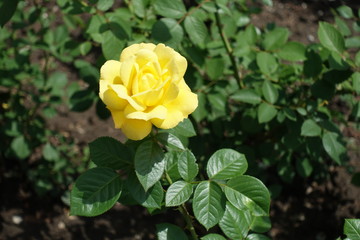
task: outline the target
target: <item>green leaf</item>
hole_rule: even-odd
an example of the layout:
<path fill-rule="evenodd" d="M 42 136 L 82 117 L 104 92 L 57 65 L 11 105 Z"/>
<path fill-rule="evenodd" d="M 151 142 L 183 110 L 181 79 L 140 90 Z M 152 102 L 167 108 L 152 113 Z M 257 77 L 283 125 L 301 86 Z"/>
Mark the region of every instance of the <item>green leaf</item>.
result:
<path fill-rule="evenodd" d="M 320 136 L 321 134 L 321 129 L 319 125 L 313 120 L 312 119 L 308 119 L 304 121 L 301 128 L 301 136 L 305 136 L 310 137 Z"/>
<path fill-rule="evenodd" d="M 328 154 L 336 163 L 341 164 L 342 160 L 345 158 L 346 154 L 346 148 L 341 142 L 339 139 L 340 137 L 339 135 L 333 132 L 327 132 L 323 134 L 322 141 L 323 145 L 325 150 Z"/>
<path fill-rule="evenodd" d="M 114 2 L 114 0 L 98 0 L 97 4 L 97 8 L 101 11 L 105 11 L 104 12 L 108 10 L 113 6 Z"/>
<path fill-rule="evenodd" d="M 155 0 L 153 4 L 154 10 L 155 8 L 156 13 L 164 17 L 173 18 L 177 19 L 183 17 L 186 12 L 186 10 L 182 0 L 170 0 L 172 1 L 164 0 Z"/>
<path fill-rule="evenodd" d="M 2 2 L 0 6 L 0 26 L 3 27 L 11 18 L 14 14 L 16 10 L 19 0 L 3 0 L 5 1 L 0 1 Z"/>
<path fill-rule="evenodd" d="M 224 197 L 221 189 L 216 183 L 209 181 L 203 181 L 196 187 L 193 199 L 193 208 L 194 214 L 197 220 L 207 229 L 208 229 L 214 226 L 219 222 L 222 217 L 225 210 Z"/>
<path fill-rule="evenodd" d="M 82 42 L 84 43 L 80 44 L 79 48 L 81 55 L 85 56 L 91 49 L 92 46 L 90 42 L 86 41 L 88 42 Z"/>
<path fill-rule="evenodd" d="M 57 71 L 53 73 L 52 73 L 50 77 L 48 79 L 45 86 L 51 88 L 51 94 L 59 96 L 63 96 L 65 91 L 64 92 L 64 88 L 68 82 L 67 75 L 63 72 Z"/>
<path fill-rule="evenodd" d="M 360 219 L 345 219 L 344 229 L 344 233 L 347 237 L 348 238 L 352 240 L 359 239 L 360 239 Z"/>
<path fill-rule="evenodd" d="M 102 52 L 106 60 L 119 60 L 121 51 L 122 51 L 125 46 L 125 41 L 123 40 L 118 39 L 113 33 L 112 31 L 107 31 L 102 34 L 102 39 L 103 37 L 101 48 L 102 48 Z"/>
<path fill-rule="evenodd" d="M 319 24 L 318 35 L 320 42 L 323 46 L 331 51 L 336 51 L 334 52 L 342 53 L 345 49 L 345 44 L 344 39 L 339 31 L 334 27 L 328 23 L 324 22 L 320 22 Z"/>
<path fill-rule="evenodd" d="M 266 52 L 259 52 L 256 56 L 256 62 L 261 72 L 266 75 L 270 75 L 276 71 L 278 67 L 278 64 L 275 57 L 271 54 Z"/>
<path fill-rule="evenodd" d="M 156 183 L 161 177 L 164 171 L 165 167 L 165 157 L 163 152 L 161 148 L 154 142 L 150 140 L 142 143 L 136 151 L 135 156 L 135 168 L 136 174 L 141 184 L 146 191 Z"/>
<path fill-rule="evenodd" d="M 110 168 L 97 167 L 89 170 L 81 175 L 76 181 L 71 192 L 70 205 L 70 215 L 89 216 L 96 216 L 102 214 L 108 210 L 116 203 L 119 198 L 121 193 L 122 183 L 120 177 L 120 175 Z"/>
<path fill-rule="evenodd" d="M 356 53 L 355 58 L 355 62 L 356 66 L 360 67 L 360 51 Z"/>
<path fill-rule="evenodd" d="M 219 80 L 219 79 L 223 74 L 225 66 L 224 59 L 222 58 L 217 57 L 215 58 L 207 58 L 205 61 L 205 66 L 206 72 L 208 75 L 212 80 Z"/>
<path fill-rule="evenodd" d="M 309 160 L 309 159 L 304 158 L 306 159 L 297 159 L 296 164 L 296 168 L 299 175 L 305 178 L 309 177 L 313 171 L 313 168 Z"/>
<path fill-rule="evenodd" d="M 265 80 L 262 86 L 262 92 L 264 96 L 267 101 L 273 104 L 277 101 L 278 97 L 278 91 L 270 81 L 266 80 Z"/>
<path fill-rule="evenodd" d="M 179 25 L 177 21 L 172 18 L 163 18 L 159 20 L 153 25 L 152 32 L 152 37 L 156 42 L 163 43 L 172 47 L 176 47 L 182 40 L 184 35 L 183 28 Z M 169 2 L 174 2 L 172 1 L 166 1 Z"/>
<path fill-rule="evenodd" d="M 186 118 L 181 122 L 174 128 L 169 131 L 172 132 L 176 135 L 179 135 L 187 137 L 191 137 L 196 136 L 196 132 L 192 123 L 190 119 Z"/>
<path fill-rule="evenodd" d="M 10 146 L 16 157 L 17 157 L 20 159 L 24 159 L 28 157 L 31 153 L 31 151 L 30 147 L 28 143 L 25 139 L 24 136 L 19 136 L 15 138 L 12 141 Z"/>
<path fill-rule="evenodd" d="M 182 143 L 180 139 L 174 135 L 170 133 L 162 132 L 164 133 L 161 133 L 157 134 L 156 139 L 158 140 L 167 147 L 171 149 L 176 149 L 185 150 L 185 148 Z"/>
<path fill-rule="evenodd" d="M 190 39 L 194 44 L 200 47 L 203 47 L 208 36 L 208 31 L 206 26 L 203 21 L 196 17 L 192 15 L 188 15 L 185 19 L 184 21 L 184 25 L 186 32 L 187 32 Z"/>
<path fill-rule="evenodd" d="M 42 152 L 44 159 L 46 159 L 48 161 L 55 161 L 59 159 L 59 154 L 57 150 L 49 143 L 46 143 L 43 149 L 43 152 Z"/>
<path fill-rule="evenodd" d="M 269 237 L 265 236 L 266 235 L 251 233 L 253 234 L 249 234 L 246 238 L 245 240 L 271 240 Z"/>
<path fill-rule="evenodd" d="M 360 94 L 360 72 L 355 72 L 354 74 L 353 72 L 352 78 L 352 82 L 354 91 L 358 94 Z"/>
<path fill-rule="evenodd" d="M 91 34 L 99 34 L 101 26 L 106 23 L 106 20 L 104 16 L 95 14 L 97 15 L 93 15 L 90 19 L 88 26 L 86 30 L 86 33 Z"/>
<path fill-rule="evenodd" d="M 127 146 L 123 144 L 115 139 L 110 137 L 100 137 L 89 143 L 90 153 L 90 158 L 97 166 L 102 167 L 108 167 L 117 170 L 132 165 L 132 156 L 130 151 Z"/>
<path fill-rule="evenodd" d="M 159 181 L 154 184 L 151 188 L 146 191 L 144 189 L 140 183 L 135 175 L 136 174 L 132 174 L 127 178 L 126 185 L 131 195 L 138 203 L 144 207 L 160 209 L 161 207 L 164 195 L 164 191 Z"/>
<path fill-rule="evenodd" d="M 345 40 L 345 44 L 346 48 L 360 48 L 360 36 L 353 36 L 355 37 L 350 37 Z"/>
<path fill-rule="evenodd" d="M 131 3 L 132 4 L 135 15 L 136 15 L 141 18 L 144 18 L 146 16 L 147 2 L 149 1 L 145 0 L 132 0 Z"/>
<path fill-rule="evenodd" d="M 343 5 L 339 7 L 338 6 L 337 10 L 341 16 L 348 19 L 354 17 L 352 9 L 349 6 Z"/>
<path fill-rule="evenodd" d="M 269 216 L 254 216 L 250 228 L 253 231 L 259 233 L 264 233 L 270 230 L 271 229 L 271 225 L 270 218 Z"/>
<path fill-rule="evenodd" d="M 226 240 L 223 236 L 218 234 L 212 233 L 206 235 L 202 237 L 201 236 L 201 240 Z"/>
<path fill-rule="evenodd" d="M 254 45 L 257 41 L 258 40 L 258 36 L 255 28 L 254 25 L 250 24 L 246 27 L 244 34 L 245 41 L 250 45 Z"/>
<path fill-rule="evenodd" d="M 215 152 L 210 158 L 207 164 L 207 173 L 209 178 L 214 179 L 229 179 L 243 174 L 246 172 L 248 165 L 246 160 L 245 155 L 231 149 L 222 149 Z"/>
<path fill-rule="evenodd" d="M 220 222 L 219 223 L 220 229 L 224 232 L 226 236 L 232 239 L 243 239 L 247 236 L 252 221 L 252 217 L 250 213 L 247 211 L 242 211 L 233 206 L 231 203 L 227 202 L 225 212 Z"/>
<path fill-rule="evenodd" d="M 179 157 L 182 153 L 183 152 L 172 151 L 165 153 L 165 159 L 166 163 L 165 170 L 172 180 L 173 181 L 175 181 L 181 178 L 181 175 L 179 174 L 178 167 L 178 161 Z"/>
<path fill-rule="evenodd" d="M 306 77 L 315 77 L 317 76 L 321 73 L 322 69 L 322 60 L 319 54 L 317 53 L 312 50 L 311 50 L 306 53 L 307 60 L 304 63 L 304 73 Z"/>
<path fill-rule="evenodd" d="M 304 45 L 298 42 L 288 42 L 279 50 L 278 54 L 280 58 L 289 61 L 304 61 L 306 58 L 305 53 L 306 49 Z"/>
<path fill-rule="evenodd" d="M 285 114 L 285 115 L 289 120 L 296 121 L 297 119 L 295 112 L 291 109 L 289 108 L 285 108 L 283 109 Z"/>
<path fill-rule="evenodd" d="M 337 27 L 343 36 L 349 36 L 351 35 L 351 31 L 346 22 L 340 18 L 336 16 L 335 18 L 335 22 Z"/>
<path fill-rule="evenodd" d="M 250 89 L 243 89 L 236 91 L 234 94 L 229 97 L 234 100 L 251 104 L 259 104 L 261 101 L 261 97 L 254 91 Z"/>
<path fill-rule="evenodd" d="M 282 28 L 278 27 L 280 28 L 275 28 L 275 29 L 271 31 L 266 33 L 263 41 L 263 45 L 266 51 L 267 50 L 274 50 L 283 47 L 287 41 L 289 36 L 289 30 L 285 28 Z"/>
<path fill-rule="evenodd" d="M 167 223 L 163 223 L 161 224 L 157 224 L 156 227 L 156 233 L 158 238 L 156 239 L 161 240 L 188 240 L 188 238 L 182 229 L 175 225 Z"/>
<path fill-rule="evenodd" d="M 187 151 L 182 152 L 178 160 L 178 170 L 182 178 L 186 181 L 191 181 L 197 176 L 198 172 L 198 166 L 196 163 L 196 159 L 192 152 L 189 150 L 185 150 Z"/>
<path fill-rule="evenodd" d="M 187 201 L 190 197 L 193 191 L 192 184 L 182 181 L 177 181 L 170 185 L 170 186 L 167 190 L 165 198 L 165 203 L 167 207 L 176 206 L 178 206 L 182 204 Z"/>
<path fill-rule="evenodd" d="M 270 121 L 275 117 L 277 113 L 277 109 L 274 106 L 267 103 L 261 103 L 258 108 L 258 122 L 261 123 L 265 123 Z"/>
<path fill-rule="evenodd" d="M 256 178 L 247 175 L 243 175 L 229 180 L 225 186 L 224 190 L 226 197 L 234 206 L 240 210 L 250 210 L 254 216 L 259 216 L 268 215 L 270 206 L 270 193 L 266 187 L 261 181 Z"/>

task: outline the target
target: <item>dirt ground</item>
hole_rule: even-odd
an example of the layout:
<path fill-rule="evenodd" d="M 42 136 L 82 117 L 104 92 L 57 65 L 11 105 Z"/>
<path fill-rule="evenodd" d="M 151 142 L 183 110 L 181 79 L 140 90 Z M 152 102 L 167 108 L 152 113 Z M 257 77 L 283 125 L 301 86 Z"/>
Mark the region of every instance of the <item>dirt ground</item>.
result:
<path fill-rule="evenodd" d="M 122 240 L 155 239 L 155 224 L 167 222 L 183 225 L 182 219 L 174 212 L 151 216 L 144 208 L 136 206 L 123 206 L 118 204 L 110 211 L 100 216 L 92 218 L 69 216 L 69 208 L 59 201 L 54 203 L 53 199 L 49 197 L 39 198 L 34 196 L 33 192 L 18 179 L 4 177 L 0 185 L 1 192 L 0 201 L 0 240 L 50 239 L 69 240 L 75 239 L 96 240 Z M 334 239 L 341 236 L 344 218 L 360 218 L 360 189 L 350 184 L 351 176 L 345 167 L 333 167 L 331 171 L 331 178 L 323 183 L 308 182 L 304 180 L 297 180 L 296 184 L 286 187 L 281 197 L 272 201 L 271 214 L 272 228 L 268 234 L 272 239 L 283 240 L 313 239 L 319 240 Z M 262 14 L 254 15 L 252 21 L 256 26 L 263 27 L 265 23 L 273 22 L 277 25 L 289 28 L 292 33 L 291 39 L 305 43 L 316 42 L 317 21 L 322 20 L 333 21 L 329 8 L 339 6 L 341 1 L 320 0 L 298 1 L 274 0 L 274 7 L 265 7 Z M 50 127 L 75 138 L 77 144 L 85 144 L 101 136 L 111 136 L 123 141 L 121 133 L 113 128 L 113 124 L 111 119 L 104 121 L 98 119 L 93 108 L 83 113 L 73 113 L 64 108 L 59 110 L 60 115 L 49 123 Z M 348 140 L 350 163 L 348 167 L 360 172 L 360 133 L 348 126 L 343 131 Z M 354 1 L 342 1 L 360 7 Z"/>

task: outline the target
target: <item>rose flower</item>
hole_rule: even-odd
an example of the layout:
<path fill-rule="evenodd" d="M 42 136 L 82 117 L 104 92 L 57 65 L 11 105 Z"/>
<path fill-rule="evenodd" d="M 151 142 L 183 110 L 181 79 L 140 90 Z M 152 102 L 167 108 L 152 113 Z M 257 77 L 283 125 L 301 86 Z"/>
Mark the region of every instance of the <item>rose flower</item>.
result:
<path fill-rule="evenodd" d="M 114 120 L 115 128 L 120 128 L 127 138 L 134 140 L 140 140 L 146 137 L 152 131 L 152 125 L 162 129 L 169 129 L 174 127 L 196 109 L 198 102 L 197 95 L 192 92 L 185 82 L 183 77 L 187 67 L 187 60 L 173 49 L 162 44 L 155 45 L 150 43 L 142 43 L 140 44 L 134 44 L 124 49 L 121 54 L 120 61 L 110 60 L 106 62 L 101 68 L 100 73 L 100 88 L 99 95 L 102 100 L 110 111 Z"/>

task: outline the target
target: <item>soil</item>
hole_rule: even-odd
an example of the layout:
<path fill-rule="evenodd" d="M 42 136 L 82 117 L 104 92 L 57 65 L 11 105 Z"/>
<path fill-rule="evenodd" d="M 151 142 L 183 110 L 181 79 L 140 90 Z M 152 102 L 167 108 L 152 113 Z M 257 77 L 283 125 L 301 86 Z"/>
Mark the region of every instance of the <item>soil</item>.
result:
<path fill-rule="evenodd" d="M 47 239 L 69 240 L 74 239 L 96 240 L 107 239 L 129 240 L 144 239 L 155 239 L 155 225 L 164 222 L 184 225 L 183 220 L 173 211 L 163 214 L 151 216 L 144 208 L 137 206 L 124 206 L 119 204 L 103 215 L 93 218 L 70 216 L 68 207 L 61 202 L 50 197 L 39 198 L 31 189 L 18 178 L 4 176 L 0 185 L 1 194 L 0 199 L 0 240 Z M 331 167 L 330 178 L 321 183 L 302 180 L 297 180 L 296 184 L 285 187 L 282 195 L 272 201 L 271 210 L 272 229 L 268 233 L 269 237 L 280 240 L 315 239 L 319 240 L 334 239 L 341 236 L 344 218 L 360 218 L 360 188 L 354 186 L 350 183 L 351 179 L 349 168 L 353 172 L 360 171 L 360 133 L 350 126 L 342 129 L 348 140 L 348 154 L 350 158 L 349 167 Z M 317 42 L 317 22 L 321 20 L 332 21 L 331 8 L 341 5 L 342 1 L 312 0 L 306 1 L 274 0 L 274 5 L 263 9 L 262 13 L 252 16 L 252 22 L 259 27 L 264 27 L 265 23 L 274 23 L 279 26 L 288 27 L 292 33 L 290 39 L 306 43 Z M 65 108 L 59 108 L 59 116 L 49 122 L 49 127 L 75 139 L 75 143 L 83 146 L 89 142 L 101 136 L 111 136 L 120 140 L 124 140 L 121 132 L 113 128 L 113 124 L 111 118 L 105 121 L 97 119 L 94 108 L 82 113 L 74 113 Z M 357 9 L 360 4 L 353 1 L 343 1 Z"/>

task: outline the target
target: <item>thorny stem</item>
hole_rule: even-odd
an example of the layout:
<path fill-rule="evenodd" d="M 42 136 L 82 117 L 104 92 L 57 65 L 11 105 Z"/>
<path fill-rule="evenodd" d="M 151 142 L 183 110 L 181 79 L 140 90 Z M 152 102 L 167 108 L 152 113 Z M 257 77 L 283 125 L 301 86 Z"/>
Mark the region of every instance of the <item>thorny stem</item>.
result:
<path fill-rule="evenodd" d="M 178 209 L 184 218 L 186 222 L 187 227 L 191 234 L 193 240 L 197 240 L 199 239 L 192 222 L 192 218 L 188 211 L 187 210 L 185 204 L 183 204 L 179 206 Z M 166 179 L 170 185 L 173 183 L 170 177 L 167 173 L 165 173 L 165 177 Z"/>
<path fill-rule="evenodd" d="M 218 30 L 220 34 L 224 45 L 229 56 L 233 67 L 234 75 L 241 88 L 244 88 L 244 85 L 239 73 L 235 57 L 233 54 L 233 50 L 226 36 L 224 31 L 223 31 L 219 13 L 219 7 L 215 2 L 216 6 L 216 13 L 215 11 L 216 24 L 218 28 Z"/>

